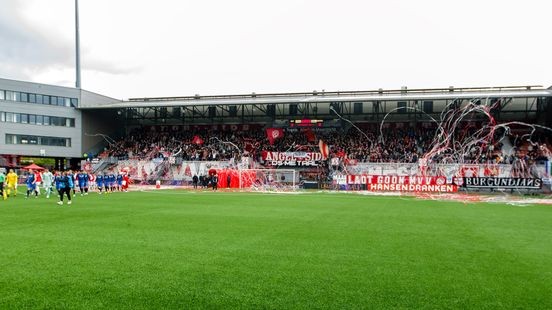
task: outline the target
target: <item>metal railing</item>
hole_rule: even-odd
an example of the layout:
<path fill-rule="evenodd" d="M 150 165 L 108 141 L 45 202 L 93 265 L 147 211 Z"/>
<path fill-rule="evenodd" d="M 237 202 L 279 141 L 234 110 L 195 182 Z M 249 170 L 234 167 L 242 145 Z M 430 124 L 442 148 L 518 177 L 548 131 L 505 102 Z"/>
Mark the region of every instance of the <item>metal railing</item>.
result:
<path fill-rule="evenodd" d="M 129 98 L 128 101 L 133 102 L 137 101 L 142 102 L 177 101 L 200 100 L 225 99 L 280 98 L 293 97 L 328 96 L 346 96 L 369 95 L 413 94 L 438 93 L 456 92 L 489 91 L 498 91 L 505 90 L 512 91 L 516 90 L 520 91 L 524 90 L 541 89 L 544 87 L 540 85 L 526 85 L 522 86 L 508 86 L 486 87 L 463 87 L 457 88 L 453 87 L 445 88 L 426 88 L 408 89 L 408 88 L 384 90 L 384 89 L 360 91 L 324 91 L 277 93 L 264 93 L 258 94 L 254 93 L 246 94 L 222 95 L 202 95 L 186 96 L 164 97 L 147 97 Z"/>

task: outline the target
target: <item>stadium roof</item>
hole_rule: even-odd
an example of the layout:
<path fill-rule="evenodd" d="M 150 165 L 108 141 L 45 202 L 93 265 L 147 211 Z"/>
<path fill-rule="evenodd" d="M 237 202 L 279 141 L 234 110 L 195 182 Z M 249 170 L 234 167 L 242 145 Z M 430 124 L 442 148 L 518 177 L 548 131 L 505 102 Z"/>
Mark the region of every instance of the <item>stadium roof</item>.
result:
<path fill-rule="evenodd" d="M 85 104 L 79 108 L 84 109 L 101 109 L 142 107 L 185 106 L 232 105 L 257 104 L 315 103 L 334 102 L 389 101 L 434 100 L 472 99 L 552 97 L 552 89 L 546 89 L 541 86 L 530 85 L 526 86 L 481 87 L 457 88 L 408 89 L 406 88 L 393 90 L 349 91 L 324 92 L 282 93 L 224 95 L 168 97 L 131 98 L 127 101 L 120 101 L 103 104 Z"/>

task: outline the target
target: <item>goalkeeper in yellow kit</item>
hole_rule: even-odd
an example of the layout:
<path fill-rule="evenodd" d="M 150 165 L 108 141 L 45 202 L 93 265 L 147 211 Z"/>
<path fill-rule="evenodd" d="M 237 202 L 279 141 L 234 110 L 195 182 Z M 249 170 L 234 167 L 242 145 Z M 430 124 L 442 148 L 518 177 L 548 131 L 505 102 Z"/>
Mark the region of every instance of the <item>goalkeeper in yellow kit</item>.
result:
<path fill-rule="evenodd" d="M 14 197 L 17 196 L 17 190 L 18 176 L 14 171 L 13 169 L 10 169 L 10 171 L 7 175 L 7 196 L 9 197 L 11 194 L 11 190 L 15 191 L 14 192 Z M 6 192 L 5 190 L 4 193 Z"/>

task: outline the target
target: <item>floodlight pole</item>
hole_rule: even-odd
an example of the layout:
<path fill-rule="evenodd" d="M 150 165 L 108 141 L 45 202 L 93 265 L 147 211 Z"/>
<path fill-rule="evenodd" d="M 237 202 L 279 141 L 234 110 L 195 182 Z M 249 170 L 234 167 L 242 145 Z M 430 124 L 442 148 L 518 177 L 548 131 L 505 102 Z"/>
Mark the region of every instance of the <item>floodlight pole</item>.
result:
<path fill-rule="evenodd" d="M 80 44 L 79 23 L 78 1 L 79 0 L 75 0 L 75 33 L 76 55 L 76 88 L 81 88 L 81 76 L 80 57 Z"/>

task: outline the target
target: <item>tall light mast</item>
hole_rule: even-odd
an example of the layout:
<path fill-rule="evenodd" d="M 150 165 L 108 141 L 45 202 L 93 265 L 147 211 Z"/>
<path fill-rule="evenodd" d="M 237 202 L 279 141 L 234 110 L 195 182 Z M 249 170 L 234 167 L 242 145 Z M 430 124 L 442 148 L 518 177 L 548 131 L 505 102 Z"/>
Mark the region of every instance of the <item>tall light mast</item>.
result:
<path fill-rule="evenodd" d="M 76 55 L 76 88 L 81 88 L 81 76 L 80 57 L 80 45 L 79 24 L 79 17 L 78 4 L 78 0 L 75 0 L 75 33 Z"/>

